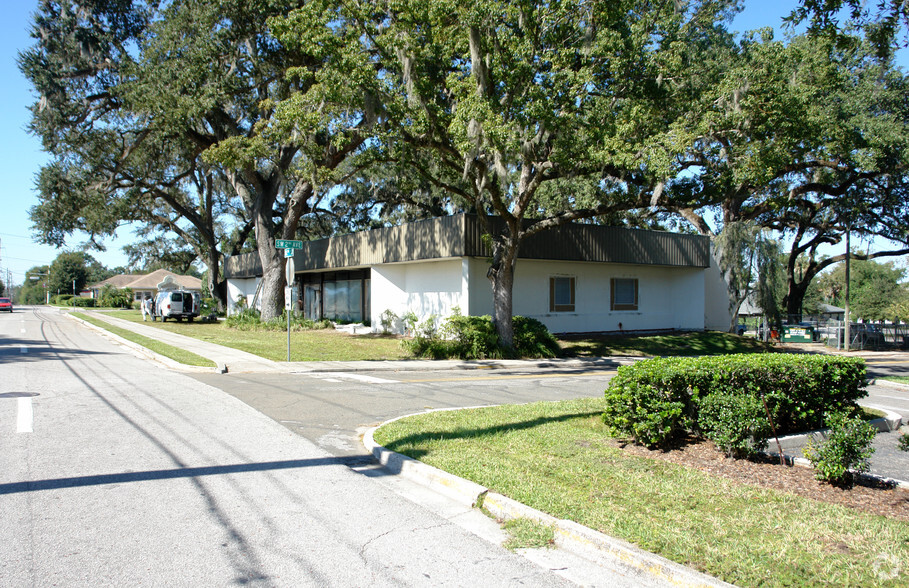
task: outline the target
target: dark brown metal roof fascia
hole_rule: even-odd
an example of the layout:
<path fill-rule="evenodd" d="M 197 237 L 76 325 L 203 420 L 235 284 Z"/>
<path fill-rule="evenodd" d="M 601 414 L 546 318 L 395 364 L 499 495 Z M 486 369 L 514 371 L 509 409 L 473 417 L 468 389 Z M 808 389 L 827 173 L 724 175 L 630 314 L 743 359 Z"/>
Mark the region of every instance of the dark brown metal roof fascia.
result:
<path fill-rule="evenodd" d="M 302 249 L 295 252 L 294 261 L 297 272 L 362 267 L 390 263 L 461 257 L 491 257 L 491 252 L 482 238 L 487 228 L 476 215 L 458 215 L 424 220 L 397 226 L 332 237 L 304 243 Z M 531 236 L 521 243 L 519 258 L 526 259 L 600 262 L 691 267 L 707 267 L 709 263 L 709 239 L 701 236 L 593 225 L 573 224 L 551 229 Z M 248 278 L 262 275 L 261 264 L 256 253 L 230 257 L 225 262 L 225 278 Z M 492 230 L 500 230 L 505 227 L 501 219 L 490 218 Z"/>
<path fill-rule="evenodd" d="M 525 239 L 520 245 L 519 259 L 578 261 L 692 267 L 709 267 L 709 239 L 703 236 L 586 224 L 568 224 L 535 234 Z M 479 217 L 467 215 L 465 238 L 467 255 L 477 257 L 491 257 L 491 252 L 484 242 L 482 236 L 486 231 L 484 224 Z M 497 218 L 489 218 L 492 231 L 504 230 L 504 222 Z M 528 227 L 534 221 L 526 221 L 524 226 Z"/>

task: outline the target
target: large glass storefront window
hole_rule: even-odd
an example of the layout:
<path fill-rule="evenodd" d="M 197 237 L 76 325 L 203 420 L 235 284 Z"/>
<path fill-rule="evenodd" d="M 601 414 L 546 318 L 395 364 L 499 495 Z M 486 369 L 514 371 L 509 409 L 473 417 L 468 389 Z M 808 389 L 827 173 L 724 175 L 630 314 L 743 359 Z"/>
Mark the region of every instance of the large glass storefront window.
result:
<path fill-rule="evenodd" d="M 370 279 L 369 269 L 346 272 L 334 272 L 315 274 L 303 274 L 300 278 L 304 303 L 303 308 L 304 316 L 314 320 L 327 319 L 345 322 L 363 322 L 370 318 L 370 297 L 369 293 Z"/>

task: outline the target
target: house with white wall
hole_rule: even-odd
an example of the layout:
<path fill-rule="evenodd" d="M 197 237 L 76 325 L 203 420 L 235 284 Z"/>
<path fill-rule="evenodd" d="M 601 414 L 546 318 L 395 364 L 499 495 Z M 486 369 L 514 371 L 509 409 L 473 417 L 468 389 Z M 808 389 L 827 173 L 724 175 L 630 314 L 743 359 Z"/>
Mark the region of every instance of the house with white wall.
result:
<path fill-rule="evenodd" d="M 516 267 L 513 297 L 513 314 L 540 319 L 553 333 L 726 329 L 729 323 L 728 297 L 711 255 L 709 239 L 700 236 L 577 224 L 561 226 L 534 235 L 522 242 Z M 422 321 L 432 315 L 443 318 L 458 309 L 462 314 L 478 316 L 493 313 L 492 289 L 487 274 L 491 253 L 484 239 L 485 223 L 474 215 L 460 214 L 307 242 L 293 254 L 296 273 L 293 289 L 305 316 L 353 322 L 368 321 L 376 332 L 381 329 L 380 315 L 388 309 L 400 317 L 411 311 Z M 228 258 L 224 264 L 232 313 L 239 299 L 250 305 L 256 304 L 256 292 L 263 272 L 256 253 Z"/>

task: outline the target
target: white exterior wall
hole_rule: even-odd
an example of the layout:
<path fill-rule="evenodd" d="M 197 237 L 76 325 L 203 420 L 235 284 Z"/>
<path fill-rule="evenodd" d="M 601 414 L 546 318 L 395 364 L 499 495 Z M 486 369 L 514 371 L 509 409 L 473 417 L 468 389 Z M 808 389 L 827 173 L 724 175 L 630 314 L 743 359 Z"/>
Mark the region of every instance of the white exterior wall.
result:
<path fill-rule="evenodd" d="M 554 333 L 613 331 L 624 330 L 628 331 L 670 329 L 699 330 L 704 328 L 704 281 L 702 269 L 596 263 L 519 260 L 516 269 L 513 308 L 514 314 L 535 318 L 542 322 Z M 610 278 L 633 278 L 638 280 L 638 311 L 610 311 Z M 575 312 L 549 312 L 549 278 L 562 277 L 575 277 Z"/>
<path fill-rule="evenodd" d="M 249 278 L 247 279 L 231 279 L 227 280 L 227 294 L 228 304 L 227 313 L 229 317 L 237 312 L 237 301 L 240 296 L 246 298 L 247 305 L 251 305 L 261 278 Z M 261 307 L 261 303 L 256 306 Z"/>
<path fill-rule="evenodd" d="M 630 331 L 671 329 L 699 330 L 705 327 L 705 278 L 703 269 L 645 266 L 622 264 L 520 260 L 516 267 L 513 307 L 514 314 L 539 319 L 553 332 L 580 332 L 617 331 L 621 329 Z M 454 307 L 459 307 L 462 313 L 477 316 L 492 314 L 493 308 L 491 285 L 486 275 L 488 264 L 484 259 L 466 258 L 459 260 L 384 265 L 372 267 L 372 322 L 375 331 L 381 328 L 380 314 L 388 308 L 400 317 L 409 311 L 414 311 L 422 322 L 432 314 L 442 318 L 450 315 Z M 555 276 L 575 277 L 576 295 L 574 312 L 549 312 L 549 278 Z M 610 278 L 638 278 L 638 311 L 610 311 Z M 401 332 L 400 320 L 395 329 Z"/>
<path fill-rule="evenodd" d="M 376 331 L 381 330 L 381 314 L 389 309 L 399 317 L 411 311 L 415 313 L 421 323 L 433 314 L 440 318 L 451 315 L 455 307 L 459 307 L 463 314 L 469 314 L 465 292 L 467 267 L 466 260 L 454 259 L 425 262 L 379 265 L 371 267 L 371 323 Z M 400 333 L 403 328 L 400 319 L 394 329 Z"/>
<path fill-rule="evenodd" d="M 711 244 L 710 266 L 704 271 L 705 289 L 705 299 L 704 320 L 706 329 L 726 332 L 730 329 L 732 316 L 730 305 L 730 299 L 727 284 L 717 264 L 714 254 L 713 246 Z"/>

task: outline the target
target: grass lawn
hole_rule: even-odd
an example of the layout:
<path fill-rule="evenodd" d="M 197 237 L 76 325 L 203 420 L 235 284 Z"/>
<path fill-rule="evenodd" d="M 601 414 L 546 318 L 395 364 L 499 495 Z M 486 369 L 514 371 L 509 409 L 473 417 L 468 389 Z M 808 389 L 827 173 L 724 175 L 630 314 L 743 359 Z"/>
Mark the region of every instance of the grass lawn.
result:
<path fill-rule="evenodd" d="M 592 357 L 618 355 L 635 356 L 660 356 L 677 355 L 692 356 L 763 352 L 773 348 L 753 338 L 715 331 L 706 332 L 674 333 L 647 335 L 565 336 L 559 339 L 565 357 Z"/>
<path fill-rule="evenodd" d="M 888 376 L 882 379 L 893 382 L 909 385 L 909 377 L 892 376 Z"/>
<path fill-rule="evenodd" d="M 745 486 L 674 464 L 626 455 L 610 441 L 600 418 L 603 399 L 579 400 L 432 413 L 406 418 L 380 428 L 374 437 L 379 444 L 480 484 L 554 516 L 572 520 L 740 586 L 816 586 L 820 585 L 905 586 L 909 583 L 909 566 L 902 566 L 897 579 L 883 579 L 872 566 L 874 561 L 909 562 L 909 528 L 905 523 L 781 492 Z"/>
<path fill-rule="evenodd" d="M 198 355 L 184 350 L 135 333 L 126 329 L 120 328 L 81 312 L 72 312 L 74 316 L 144 347 L 154 352 L 186 365 L 206 367 L 217 367 L 214 362 Z"/>
<path fill-rule="evenodd" d="M 754 339 L 720 332 L 695 332 L 632 336 L 589 336 L 560 338 L 559 342 L 563 349 L 563 357 L 590 357 L 616 355 L 641 356 L 684 355 L 710 355 L 715 354 L 761 352 L 770 349 Z M 328 330 L 292 331 L 291 336 L 291 361 L 321 361 L 390 360 L 411 358 L 410 354 L 401 347 L 399 337 L 384 335 L 351 335 Z M 146 322 L 145 324 L 249 352 L 276 361 L 285 361 L 287 354 L 287 331 L 242 331 L 228 328 L 223 324 L 175 322 Z M 136 310 L 104 311 L 114 317 L 141 323 L 141 313 Z"/>
<path fill-rule="evenodd" d="M 328 330 L 291 331 L 291 362 L 314 361 L 339 361 L 404 359 L 411 356 L 401 346 L 398 338 L 392 336 L 374 335 L 351 335 Z M 179 322 L 150 321 L 145 324 L 169 331 L 252 353 L 274 361 L 287 361 L 287 331 L 243 331 L 227 328 L 223 323 Z M 135 310 L 107 311 L 110 316 L 135 322 L 142 322 L 141 313 Z"/>

